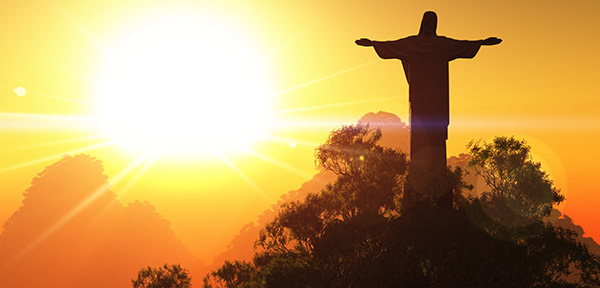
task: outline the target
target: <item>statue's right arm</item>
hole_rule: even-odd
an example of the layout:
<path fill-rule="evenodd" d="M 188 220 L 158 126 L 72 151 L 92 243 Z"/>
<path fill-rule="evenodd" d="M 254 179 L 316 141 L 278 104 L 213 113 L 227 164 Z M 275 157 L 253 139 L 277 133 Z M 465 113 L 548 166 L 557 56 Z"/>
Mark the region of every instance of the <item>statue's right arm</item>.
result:
<path fill-rule="evenodd" d="M 490 37 L 484 40 L 479 40 L 481 41 L 481 45 L 488 45 L 488 46 L 500 44 L 502 41 L 502 39 L 495 37 Z"/>
<path fill-rule="evenodd" d="M 400 45 L 398 48 L 396 44 L 401 43 L 406 40 L 402 39 L 391 41 L 374 41 L 366 38 L 362 38 L 355 41 L 356 44 L 360 46 L 374 47 L 377 54 L 380 58 L 385 59 L 405 59 L 408 57 L 407 54 L 406 49 L 403 49 L 405 45 Z"/>
<path fill-rule="evenodd" d="M 355 43 L 360 46 L 364 46 L 369 47 L 374 46 L 375 43 L 376 42 L 366 38 L 363 38 L 356 40 Z"/>

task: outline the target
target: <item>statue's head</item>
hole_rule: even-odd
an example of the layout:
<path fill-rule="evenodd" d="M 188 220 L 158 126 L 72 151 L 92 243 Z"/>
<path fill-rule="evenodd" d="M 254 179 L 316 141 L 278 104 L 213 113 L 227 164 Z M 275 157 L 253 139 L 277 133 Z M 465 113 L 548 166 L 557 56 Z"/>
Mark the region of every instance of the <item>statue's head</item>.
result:
<path fill-rule="evenodd" d="M 436 34 L 437 24 L 437 16 L 435 12 L 431 11 L 428 11 L 424 13 L 423 18 L 421 24 L 420 30 L 418 35 L 425 36 L 434 36 L 438 34 Z"/>

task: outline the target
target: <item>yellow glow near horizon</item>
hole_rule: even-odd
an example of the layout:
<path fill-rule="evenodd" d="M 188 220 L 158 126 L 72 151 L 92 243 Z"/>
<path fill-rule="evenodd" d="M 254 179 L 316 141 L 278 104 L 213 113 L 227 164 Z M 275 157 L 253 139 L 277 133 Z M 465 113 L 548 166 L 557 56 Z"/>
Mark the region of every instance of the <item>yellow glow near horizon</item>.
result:
<path fill-rule="evenodd" d="M 125 147 L 138 151 L 154 152 L 181 156 L 200 155 L 213 155 L 218 152 L 227 152 L 244 150 L 263 137 L 268 131 L 270 110 L 271 84 L 263 55 L 246 33 L 223 19 L 183 12 L 176 15 L 155 17 L 139 23 L 125 33 L 109 51 L 98 81 L 99 125 L 109 135 Z"/>

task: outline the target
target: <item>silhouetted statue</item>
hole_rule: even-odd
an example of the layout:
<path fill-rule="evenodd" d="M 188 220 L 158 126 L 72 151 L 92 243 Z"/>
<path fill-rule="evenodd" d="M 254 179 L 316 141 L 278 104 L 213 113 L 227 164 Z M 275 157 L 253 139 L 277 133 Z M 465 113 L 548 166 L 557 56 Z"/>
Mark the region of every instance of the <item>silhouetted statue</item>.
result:
<path fill-rule="evenodd" d="M 374 41 L 364 38 L 356 40 L 356 44 L 362 46 L 372 46 L 380 57 L 384 59 L 401 59 L 409 88 L 410 116 L 410 141 L 411 173 L 417 173 L 433 175 L 444 175 L 446 167 L 446 149 L 447 129 L 449 122 L 449 97 L 448 62 L 458 58 L 473 58 L 477 53 L 481 45 L 498 45 L 502 40 L 494 37 L 474 41 L 458 40 L 436 35 L 437 15 L 431 11 L 426 11 L 424 15 L 418 35 L 408 37 L 393 41 Z M 427 191 L 429 195 L 438 198 L 444 196 L 448 191 Z"/>

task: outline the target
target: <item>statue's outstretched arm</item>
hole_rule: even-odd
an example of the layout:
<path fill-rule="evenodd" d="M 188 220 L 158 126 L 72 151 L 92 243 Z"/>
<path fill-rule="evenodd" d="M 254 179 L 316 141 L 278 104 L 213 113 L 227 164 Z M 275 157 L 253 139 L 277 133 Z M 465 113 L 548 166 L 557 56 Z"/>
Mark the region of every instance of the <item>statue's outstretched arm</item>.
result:
<path fill-rule="evenodd" d="M 502 41 L 502 39 L 495 37 L 490 37 L 484 40 L 481 40 L 481 45 L 488 45 L 488 46 L 492 45 L 496 45 L 501 43 Z"/>
<path fill-rule="evenodd" d="M 363 38 L 356 40 L 355 43 L 360 46 L 368 46 L 366 47 L 374 46 L 375 43 L 376 42 L 366 38 Z"/>

